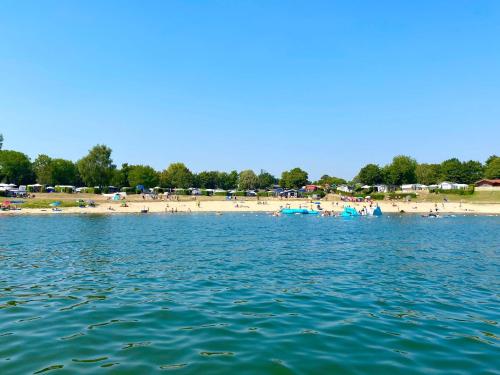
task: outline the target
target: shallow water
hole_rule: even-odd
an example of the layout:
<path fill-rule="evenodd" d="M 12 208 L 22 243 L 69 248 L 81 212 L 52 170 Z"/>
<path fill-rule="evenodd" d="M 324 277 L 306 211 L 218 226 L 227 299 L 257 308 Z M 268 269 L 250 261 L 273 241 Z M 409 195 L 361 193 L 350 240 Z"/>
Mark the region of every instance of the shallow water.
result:
<path fill-rule="evenodd" d="M 0 375 L 40 373 L 57 374 L 99 373 L 142 374 L 161 372 L 213 374 L 386 374 L 450 374 L 497 373 L 500 366 L 499 298 L 500 270 L 500 217 L 466 217 L 426 219 L 417 216 L 345 219 L 298 216 L 276 218 L 261 214 L 149 215 L 91 216 L 40 216 L 0 217 Z"/>

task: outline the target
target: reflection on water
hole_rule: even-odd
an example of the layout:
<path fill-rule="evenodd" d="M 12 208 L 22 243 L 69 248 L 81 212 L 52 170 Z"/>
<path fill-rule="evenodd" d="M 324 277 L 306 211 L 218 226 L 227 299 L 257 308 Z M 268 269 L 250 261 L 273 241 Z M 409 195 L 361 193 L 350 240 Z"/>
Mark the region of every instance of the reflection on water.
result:
<path fill-rule="evenodd" d="M 454 374 L 495 373 L 499 366 L 499 217 L 461 217 L 430 221 L 416 216 L 348 219 L 299 216 L 278 218 L 260 214 L 233 214 L 221 216 L 204 214 L 196 215 L 1 217 L 0 224 L 0 374 L 43 373 L 152 373 L 166 371 L 209 374 L 258 373 L 284 374 L 289 373 L 430 373 Z"/>

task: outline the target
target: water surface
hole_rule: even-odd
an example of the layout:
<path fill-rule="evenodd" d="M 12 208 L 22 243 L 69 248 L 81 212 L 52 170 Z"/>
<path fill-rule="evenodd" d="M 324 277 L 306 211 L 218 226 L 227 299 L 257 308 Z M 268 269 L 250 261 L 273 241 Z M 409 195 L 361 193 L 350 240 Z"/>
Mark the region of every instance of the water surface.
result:
<path fill-rule="evenodd" d="M 189 215 L 43 216 L 0 217 L 0 374 L 60 374 L 97 373 L 142 374 L 163 372 L 213 374 L 446 374 L 497 373 L 500 366 L 499 335 L 500 217 L 463 217 L 427 220 L 417 216 L 345 219 L 298 216 L 276 218 L 261 214 Z"/>

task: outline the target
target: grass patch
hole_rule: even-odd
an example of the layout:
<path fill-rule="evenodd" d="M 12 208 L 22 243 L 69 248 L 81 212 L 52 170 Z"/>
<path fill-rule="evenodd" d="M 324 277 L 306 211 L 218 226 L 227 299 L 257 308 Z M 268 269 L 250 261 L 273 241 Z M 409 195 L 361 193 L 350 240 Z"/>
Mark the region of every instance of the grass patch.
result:
<path fill-rule="evenodd" d="M 423 201 L 441 203 L 446 196 L 449 202 L 459 202 L 461 201 L 465 203 L 500 203 L 500 191 L 476 191 L 471 195 L 458 195 L 442 193 L 437 194 L 433 193 L 425 194 L 419 194 L 417 198 L 418 201 Z"/>
<path fill-rule="evenodd" d="M 38 200 L 28 200 L 21 204 L 19 206 L 23 208 L 52 208 L 50 204 L 57 201 L 58 200 L 50 200 L 42 199 Z M 61 203 L 60 208 L 69 207 L 77 207 L 79 206 L 78 202 L 77 202 L 73 200 L 62 200 Z"/>

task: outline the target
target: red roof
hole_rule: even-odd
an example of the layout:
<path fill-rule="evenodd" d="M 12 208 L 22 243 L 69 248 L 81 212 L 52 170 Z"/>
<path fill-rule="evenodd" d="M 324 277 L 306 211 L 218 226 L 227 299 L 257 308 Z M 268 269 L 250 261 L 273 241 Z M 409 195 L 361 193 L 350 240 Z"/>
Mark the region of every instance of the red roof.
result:
<path fill-rule="evenodd" d="M 311 185 L 306 185 L 305 187 L 306 191 L 314 191 L 320 188 L 320 187 L 316 185 L 310 184 Z"/>
<path fill-rule="evenodd" d="M 500 179 L 483 179 L 481 180 L 476 182 L 475 185 L 478 186 L 488 185 L 495 186 L 500 186 Z"/>

